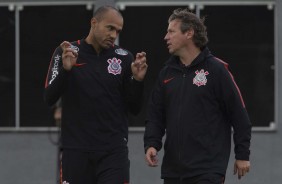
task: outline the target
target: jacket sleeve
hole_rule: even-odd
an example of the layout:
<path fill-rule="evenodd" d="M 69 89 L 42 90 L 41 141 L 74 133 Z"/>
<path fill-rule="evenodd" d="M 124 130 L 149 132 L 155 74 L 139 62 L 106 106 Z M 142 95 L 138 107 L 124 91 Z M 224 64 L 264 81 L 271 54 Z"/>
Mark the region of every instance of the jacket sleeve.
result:
<path fill-rule="evenodd" d="M 62 51 L 60 47 L 58 47 L 55 51 L 51 59 L 46 79 L 45 84 L 44 99 L 46 103 L 50 106 L 54 105 L 60 97 L 62 94 L 65 88 L 68 73 L 62 66 Z"/>
<path fill-rule="evenodd" d="M 124 92 L 125 90 L 124 96 L 127 106 L 129 110 L 132 114 L 137 115 L 140 111 L 143 105 L 143 101 L 144 85 L 144 81 L 138 81 L 136 80 L 132 77 L 131 64 L 133 62 L 134 58 L 132 54 L 130 52 L 130 62 L 128 62 L 126 70 L 124 77 Z"/>
<path fill-rule="evenodd" d="M 229 121 L 230 122 L 234 132 L 233 134 L 235 157 L 238 160 L 249 160 L 250 151 L 251 129 L 252 126 L 243 100 L 241 93 L 227 64 L 228 63 L 223 63 L 224 67 L 221 68 L 220 74 L 217 79 L 219 81 L 219 85 L 217 89 L 218 98 L 221 99 L 222 105 Z"/>
<path fill-rule="evenodd" d="M 147 112 L 147 117 L 145 123 L 144 145 L 145 149 L 145 154 L 149 147 L 153 147 L 157 150 L 159 151 L 162 147 L 162 139 L 165 133 L 165 119 L 164 92 L 162 84 L 161 75 L 162 74 L 160 74 L 156 84 L 151 94 L 148 105 Z"/>

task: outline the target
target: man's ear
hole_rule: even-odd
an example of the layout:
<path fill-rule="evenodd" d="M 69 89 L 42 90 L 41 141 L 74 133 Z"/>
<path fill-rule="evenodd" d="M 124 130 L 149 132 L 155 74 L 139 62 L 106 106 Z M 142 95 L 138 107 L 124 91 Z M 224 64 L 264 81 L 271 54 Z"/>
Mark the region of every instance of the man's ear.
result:
<path fill-rule="evenodd" d="M 186 34 L 186 39 L 191 39 L 194 35 L 194 30 L 192 29 L 190 29 L 186 31 L 185 36 Z"/>
<path fill-rule="evenodd" d="M 92 18 L 91 21 L 91 29 L 94 29 L 96 26 L 98 22 L 96 18 Z"/>

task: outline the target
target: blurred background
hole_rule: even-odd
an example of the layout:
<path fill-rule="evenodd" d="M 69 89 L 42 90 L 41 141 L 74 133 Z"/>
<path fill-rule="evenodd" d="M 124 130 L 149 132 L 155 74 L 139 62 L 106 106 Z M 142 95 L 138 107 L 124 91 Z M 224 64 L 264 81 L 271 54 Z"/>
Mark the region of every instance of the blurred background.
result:
<path fill-rule="evenodd" d="M 169 56 L 164 39 L 168 25 L 167 20 L 174 9 L 187 7 L 201 17 L 205 17 L 209 40 L 208 46 L 213 55 L 229 63 L 236 81 L 241 91 L 253 125 L 253 135 L 251 149 L 251 160 L 252 168 L 250 173 L 239 181 L 233 174 L 234 155 L 231 155 L 225 183 L 230 184 L 282 184 L 282 139 L 280 122 L 282 121 L 282 100 L 281 96 L 282 84 L 281 78 L 282 62 L 281 46 L 282 42 L 282 2 L 278 0 L 234 1 L 228 0 L 191 1 L 149 0 L 98 0 L 94 1 L 52 0 L 47 1 L 43 0 L 26 1 L 20 0 L 0 0 L 0 156 L 0 184 L 55 184 L 57 179 L 58 151 L 58 143 L 59 129 L 53 117 L 54 109 L 47 106 L 43 100 L 44 85 L 50 60 L 54 50 L 63 40 L 74 41 L 86 37 L 90 28 L 90 20 L 96 8 L 105 4 L 115 6 L 122 12 L 125 22 L 124 27 L 117 42 L 120 46 L 129 50 L 134 54 L 143 50 L 147 53 L 147 59 L 149 67 L 145 82 L 145 92 L 144 101 L 146 102 L 159 71 Z M 160 167 L 154 168 L 147 167 L 144 160 L 143 139 L 146 105 L 138 116 L 130 116 L 130 124 L 129 145 L 131 164 L 131 184 L 161 184 L 160 173 Z M 158 156 L 162 157 L 162 150 Z"/>

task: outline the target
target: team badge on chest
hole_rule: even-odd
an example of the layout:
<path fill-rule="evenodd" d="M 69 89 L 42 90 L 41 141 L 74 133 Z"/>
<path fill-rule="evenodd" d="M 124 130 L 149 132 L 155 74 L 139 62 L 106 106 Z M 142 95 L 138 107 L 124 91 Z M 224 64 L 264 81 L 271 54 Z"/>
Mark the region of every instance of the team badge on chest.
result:
<path fill-rule="evenodd" d="M 109 59 L 106 61 L 109 63 L 108 68 L 108 72 L 115 75 L 120 74 L 121 74 L 122 69 L 121 65 L 120 65 L 122 61 L 121 60 L 114 57 L 115 58 Z"/>
<path fill-rule="evenodd" d="M 196 75 L 193 80 L 193 84 L 197 85 L 198 87 L 204 85 L 206 85 L 207 81 L 206 75 L 210 74 L 209 73 L 208 71 L 204 71 L 202 68 L 199 72 L 198 69 L 195 73 Z"/>

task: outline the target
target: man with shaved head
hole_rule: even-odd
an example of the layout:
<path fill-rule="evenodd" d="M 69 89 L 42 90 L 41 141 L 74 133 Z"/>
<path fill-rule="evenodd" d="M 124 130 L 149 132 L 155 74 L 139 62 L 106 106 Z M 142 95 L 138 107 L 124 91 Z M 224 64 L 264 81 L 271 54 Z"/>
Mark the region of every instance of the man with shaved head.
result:
<path fill-rule="evenodd" d="M 49 105 L 53 105 L 61 96 L 62 102 L 62 170 L 62 178 L 61 182 L 65 184 L 124 184 L 129 183 L 129 166 L 127 140 L 128 140 L 128 112 L 136 114 L 140 111 L 143 92 L 143 80 L 147 71 L 146 56 L 145 52 L 137 53 L 135 59 L 132 53 L 114 44 L 115 41 L 123 27 L 123 18 L 120 12 L 116 9 L 110 6 L 102 6 L 95 12 L 91 22 L 91 27 L 88 36 L 84 39 L 73 42 L 64 41 L 55 51 L 52 57 L 45 85 L 45 100 Z"/>

